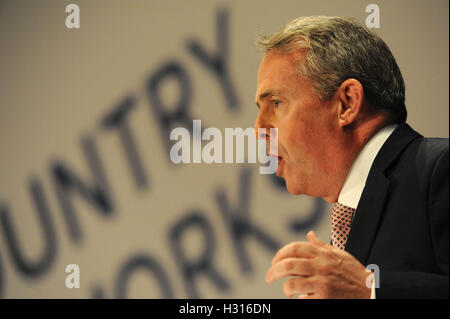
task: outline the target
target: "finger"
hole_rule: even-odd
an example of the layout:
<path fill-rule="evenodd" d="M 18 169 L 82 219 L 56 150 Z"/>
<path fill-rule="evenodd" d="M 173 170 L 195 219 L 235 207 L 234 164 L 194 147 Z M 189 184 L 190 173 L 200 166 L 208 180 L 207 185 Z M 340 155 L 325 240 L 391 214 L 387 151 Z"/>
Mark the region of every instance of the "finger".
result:
<path fill-rule="evenodd" d="M 315 245 L 320 246 L 326 246 L 327 244 L 321 241 L 316 235 L 314 231 L 309 231 L 307 235 L 308 242 L 309 242 Z"/>
<path fill-rule="evenodd" d="M 272 260 L 272 265 L 285 258 L 313 258 L 318 252 L 318 247 L 315 245 L 308 242 L 294 242 L 285 246 L 278 251 Z"/>
<path fill-rule="evenodd" d="M 305 277 L 299 276 L 301 277 L 297 277 L 291 278 L 285 281 L 283 285 L 283 293 L 289 298 L 295 295 L 305 295 L 312 294 L 314 291 L 314 286 L 313 282 L 312 277 Z"/>
<path fill-rule="evenodd" d="M 308 294 L 302 294 L 296 297 L 298 299 L 315 299 L 317 298 L 314 293 L 310 293 Z"/>
<path fill-rule="evenodd" d="M 297 275 L 307 276 L 312 275 L 314 270 L 311 264 L 311 260 L 302 258 L 286 258 L 274 264 L 269 270 L 266 275 L 266 282 L 270 283 L 287 276 L 299 276 Z"/>

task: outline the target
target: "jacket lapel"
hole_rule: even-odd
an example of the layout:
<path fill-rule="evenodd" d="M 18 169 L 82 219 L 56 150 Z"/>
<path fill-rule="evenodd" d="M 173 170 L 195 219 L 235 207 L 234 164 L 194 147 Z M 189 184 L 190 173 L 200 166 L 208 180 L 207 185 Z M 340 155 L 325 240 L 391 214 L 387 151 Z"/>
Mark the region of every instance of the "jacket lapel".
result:
<path fill-rule="evenodd" d="M 347 251 L 357 259 L 365 266 L 367 259 L 373 241 L 375 237 L 379 222 L 382 215 L 385 201 L 389 188 L 389 180 L 380 172 L 376 170 L 369 174 L 366 184 L 356 211 L 354 219 L 352 222 L 351 228 L 345 249 Z"/>
<path fill-rule="evenodd" d="M 395 130 L 384 144 L 377 155 L 371 168 L 354 217 L 345 249 L 364 265 L 365 265 L 378 229 L 379 223 L 383 214 L 386 199 L 389 192 L 390 180 L 385 174 L 386 170 L 390 165 L 402 152 L 411 141 L 422 136 L 411 128 L 408 124 L 404 123 Z"/>

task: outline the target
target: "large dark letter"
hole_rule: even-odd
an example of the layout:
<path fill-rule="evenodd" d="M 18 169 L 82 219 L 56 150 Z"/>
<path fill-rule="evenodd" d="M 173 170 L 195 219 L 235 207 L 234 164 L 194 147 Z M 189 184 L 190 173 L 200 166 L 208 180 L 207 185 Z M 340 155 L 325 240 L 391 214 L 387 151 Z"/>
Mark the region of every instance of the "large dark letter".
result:
<path fill-rule="evenodd" d="M 314 227 L 321 219 L 325 213 L 325 209 L 327 205 L 323 199 L 319 198 L 314 198 L 314 207 L 311 213 L 307 218 L 295 218 L 290 220 L 287 226 L 292 232 L 297 233 L 307 231 Z M 284 179 L 278 177 L 274 174 L 267 175 L 268 176 L 277 190 L 281 192 L 287 192 L 286 185 Z M 304 213 L 296 215 L 305 215 Z"/>
<path fill-rule="evenodd" d="M 161 289 L 161 298 L 172 298 L 174 297 L 170 282 L 168 277 L 159 263 L 154 259 L 148 256 L 144 255 L 137 255 L 132 258 L 126 262 L 126 264 L 122 267 L 116 280 L 115 289 L 115 294 L 116 298 L 127 298 L 127 285 L 129 281 L 130 276 L 138 269 L 142 268 L 147 270 L 154 275 L 158 282 Z"/>
<path fill-rule="evenodd" d="M 234 110 L 239 107 L 239 101 L 235 90 L 233 87 L 228 68 L 228 57 L 229 53 L 228 42 L 229 44 L 228 35 L 228 11 L 220 10 L 217 15 L 216 34 L 216 39 L 217 51 L 213 54 L 208 54 L 206 50 L 201 46 L 199 42 L 192 40 L 188 41 L 188 46 L 193 55 L 197 57 L 205 66 L 205 67 L 216 75 L 223 91 L 224 96 L 227 102 L 229 109 Z"/>
<path fill-rule="evenodd" d="M 180 270 L 183 275 L 185 287 L 189 298 L 199 298 L 198 290 L 195 284 L 195 277 L 203 273 L 208 276 L 213 283 L 217 286 L 219 290 L 225 291 L 229 289 L 229 284 L 225 279 L 213 266 L 214 251 L 216 251 L 216 246 L 215 239 L 212 227 L 208 220 L 199 212 L 194 211 L 190 213 L 175 225 L 174 225 L 169 234 L 169 237 L 173 255 Z M 202 254 L 195 260 L 189 260 L 183 250 L 182 244 L 184 240 L 183 235 L 190 227 L 197 227 L 204 237 L 204 249 Z"/>
<path fill-rule="evenodd" d="M 90 291 L 92 300 L 93 299 L 105 299 L 105 296 L 104 289 L 98 284 L 92 286 Z"/>
<path fill-rule="evenodd" d="M 280 243 L 271 237 L 271 236 L 251 222 L 249 214 L 249 204 L 250 200 L 249 196 L 250 192 L 250 183 L 251 171 L 248 169 L 243 169 L 241 175 L 240 189 L 237 193 L 239 194 L 239 198 L 238 202 L 235 206 L 236 208 L 232 209 L 223 190 L 216 191 L 216 200 L 218 204 L 220 212 L 230 233 L 231 238 L 240 264 L 241 270 L 244 274 L 250 272 L 252 268 L 248 254 L 245 249 L 244 244 L 244 238 L 250 235 L 256 239 L 263 245 L 272 252 L 276 252 L 281 247 Z"/>
<path fill-rule="evenodd" d="M 127 120 L 131 110 L 135 107 L 135 99 L 128 95 L 118 106 L 103 119 L 102 123 L 103 127 L 111 129 L 117 129 L 123 146 L 128 163 L 136 184 L 137 188 L 146 188 L 148 185 L 148 180 L 134 139 Z"/>
<path fill-rule="evenodd" d="M 324 215 L 327 205 L 323 199 L 319 198 L 314 198 L 314 207 L 310 215 L 306 218 L 297 218 L 290 220 L 288 226 L 291 230 L 291 231 L 295 233 L 307 231 L 311 230 L 321 219 Z M 300 214 L 304 216 L 304 213 Z"/>
<path fill-rule="evenodd" d="M 0 206 L 0 228 L 5 237 L 5 241 L 10 253 L 13 262 L 20 272 L 29 277 L 35 277 L 43 274 L 48 271 L 56 255 L 56 240 L 55 229 L 50 214 L 46 199 L 45 198 L 40 181 L 36 178 L 31 178 L 29 182 L 30 191 L 33 198 L 33 200 L 35 211 L 38 215 L 40 224 L 42 228 L 44 243 L 44 249 L 39 259 L 35 261 L 31 261 L 27 260 L 20 246 L 19 240 L 15 231 L 13 222 L 6 207 L 4 206 Z"/>
<path fill-rule="evenodd" d="M 51 166 L 51 171 L 55 186 L 57 196 L 63 212 L 63 215 L 67 224 L 71 238 L 75 241 L 80 241 L 82 238 L 82 232 L 75 211 L 71 196 L 73 192 L 78 193 L 81 197 L 94 206 L 105 216 L 110 216 L 114 209 L 113 202 L 106 178 L 94 141 L 91 137 L 86 137 L 82 139 L 82 145 L 85 157 L 94 181 L 92 185 L 88 185 L 79 178 L 72 170 L 68 168 L 66 164 L 59 160 L 54 161 Z"/>
<path fill-rule="evenodd" d="M 147 84 L 147 90 L 152 109 L 156 116 L 161 130 L 163 141 L 166 145 L 168 155 L 172 144 L 169 138 L 171 130 L 181 124 L 192 133 L 192 118 L 189 113 L 189 109 L 191 100 L 191 83 L 188 74 L 181 64 L 175 61 L 172 61 L 165 64 L 150 77 Z M 176 80 L 180 88 L 180 97 L 176 107 L 170 107 L 173 111 L 168 111 L 168 107 L 164 104 L 160 95 L 161 90 L 161 86 L 164 82 L 172 77 Z"/>

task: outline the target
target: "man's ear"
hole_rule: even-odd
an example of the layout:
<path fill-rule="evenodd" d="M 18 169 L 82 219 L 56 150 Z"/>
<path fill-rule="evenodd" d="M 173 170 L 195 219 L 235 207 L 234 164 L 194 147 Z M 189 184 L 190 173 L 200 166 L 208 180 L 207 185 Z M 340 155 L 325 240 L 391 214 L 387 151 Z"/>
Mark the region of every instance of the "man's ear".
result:
<path fill-rule="evenodd" d="M 361 112 L 364 99 L 364 92 L 362 84 L 358 80 L 354 79 L 346 79 L 340 86 L 337 91 L 337 96 L 340 101 L 338 111 L 338 120 L 341 127 L 347 126 L 355 122 L 358 116 Z"/>

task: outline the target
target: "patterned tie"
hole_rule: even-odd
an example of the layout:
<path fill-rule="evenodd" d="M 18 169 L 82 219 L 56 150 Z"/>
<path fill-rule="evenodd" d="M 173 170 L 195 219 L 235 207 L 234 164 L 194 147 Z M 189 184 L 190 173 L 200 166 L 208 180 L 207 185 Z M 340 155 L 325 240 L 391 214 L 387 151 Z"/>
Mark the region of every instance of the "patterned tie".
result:
<path fill-rule="evenodd" d="M 350 228 L 355 211 L 356 210 L 352 208 L 339 203 L 336 203 L 333 207 L 331 213 L 331 227 L 332 241 L 332 245 L 340 249 L 344 249 L 347 241 Z"/>

